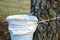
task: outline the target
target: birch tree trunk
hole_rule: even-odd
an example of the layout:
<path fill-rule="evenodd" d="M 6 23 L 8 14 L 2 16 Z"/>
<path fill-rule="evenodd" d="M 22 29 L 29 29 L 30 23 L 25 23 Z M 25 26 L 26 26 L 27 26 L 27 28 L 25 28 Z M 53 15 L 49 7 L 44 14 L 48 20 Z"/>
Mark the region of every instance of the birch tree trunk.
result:
<path fill-rule="evenodd" d="M 60 28 L 59 29 L 60 25 L 60 13 L 59 15 L 60 11 L 59 13 L 60 9 L 60 1 L 58 0 L 31 0 L 31 14 L 37 16 L 37 17 L 39 21 L 38 22 L 38 26 L 36 32 L 35 31 L 33 40 L 60 40 L 58 35 L 60 34 L 60 31 L 59 33 L 60 30 L 59 31 Z"/>

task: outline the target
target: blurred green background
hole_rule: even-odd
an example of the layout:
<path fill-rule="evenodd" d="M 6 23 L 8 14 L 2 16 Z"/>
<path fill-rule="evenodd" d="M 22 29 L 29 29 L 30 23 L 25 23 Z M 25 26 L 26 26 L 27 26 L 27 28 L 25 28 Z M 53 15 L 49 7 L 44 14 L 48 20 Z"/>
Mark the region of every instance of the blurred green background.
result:
<path fill-rule="evenodd" d="M 30 0 L 0 0 L 0 19 L 4 19 L 6 17 L 10 15 L 21 14 L 28 14 L 30 11 Z"/>

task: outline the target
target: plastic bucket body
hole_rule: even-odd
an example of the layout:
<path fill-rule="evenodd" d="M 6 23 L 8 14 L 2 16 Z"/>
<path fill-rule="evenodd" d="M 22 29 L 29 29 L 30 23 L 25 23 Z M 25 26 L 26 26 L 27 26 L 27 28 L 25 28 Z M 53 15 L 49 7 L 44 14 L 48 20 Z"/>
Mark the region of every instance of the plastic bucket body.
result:
<path fill-rule="evenodd" d="M 11 39 L 12 40 L 32 40 L 33 39 L 33 35 L 37 27 L 37 23 L 38 21 L 36 17 L 35 16 L 23 15 L 11 15 L 13 16 L 8 16 L 6 19 L 9 24 L 8 29 L 10 33 Z"/>
<path fill-rule="evenodd" d="M 32 25 L 32 26 L 26 26 L 26 27 L 24 26 L 25 27 L 23 31 L 21 30 L 21 28 L 19 29 L 19 27 L 17 29 L 15 28 L 15 30 L 18 30 L 23 32 L 20 32 L 20 33 L 18 32 L 19 34 L 17 34 L 16 32 L 18 31 L 15 32 L 15 33 L 12 32 L 10 30 L 14 29 L 14 27 L 12 29 L 10 28 L 9 32 L 10 31 L 11 40 L 32 40 L 33 39 L 33 35 L 36 29 L 36 27 L 35 27 L 36 25 Z M 29 29 L 27 29 L 27 27 L 30 27 Z M 26 31 L 25 33 L 24 30 Z M 21 33 L 24 32 L 23 34 Z M 13 27 L 11 26 L 11 27 Z M 20 26 L 21 27 L 21 26 Z M 25 29 L 26 28 L 26 29 Z M 28 31 L 27 30 L 28 30 Z M 27 33 L 26 33 L 27 32 Z M 16 33 L 16 34 L 15 34 Z"/>
<path fill-rule="evenodd" d="M 14 35 L 11 33 L 10 32 L 11 40 L 32 40 L 33 38 L 33 34 L 23 35 Z"/>

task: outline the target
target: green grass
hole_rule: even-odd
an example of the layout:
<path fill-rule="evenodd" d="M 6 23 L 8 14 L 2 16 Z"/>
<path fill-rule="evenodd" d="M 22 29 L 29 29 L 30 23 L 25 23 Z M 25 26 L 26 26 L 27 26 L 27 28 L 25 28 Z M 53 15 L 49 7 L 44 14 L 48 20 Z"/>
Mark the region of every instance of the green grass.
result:
<path fill-rule="evenodd" d="M 21 14 L 28 14 L 30 11 L 30 1 L 28 0 L 0 0 L 0 16 L 5 17 L 3 19 L 10 15 Z M 1 17 L 0 19 L 2 19 Z"/>

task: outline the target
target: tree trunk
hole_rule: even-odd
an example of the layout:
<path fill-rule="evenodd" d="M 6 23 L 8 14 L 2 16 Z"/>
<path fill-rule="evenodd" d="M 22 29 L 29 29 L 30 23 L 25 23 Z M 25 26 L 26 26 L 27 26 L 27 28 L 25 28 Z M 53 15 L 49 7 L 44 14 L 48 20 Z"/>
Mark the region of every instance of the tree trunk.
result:
<path fill-rule="evenodd" d="M 60 18 L 59 20 L 60 14 L 59 15 L 60 11 L 60 1 L 58 0 L 31 0 L 31 11 L 32 15 L 38 16 L 37 17 L 39 21 L 38 22 L 38 26 L 36 32 L 35 31 L 33 40 L 60 40 L 59 37 L 60 31 L 59 33 L 60 29 L 59 31 L 60 27 Z"/>

